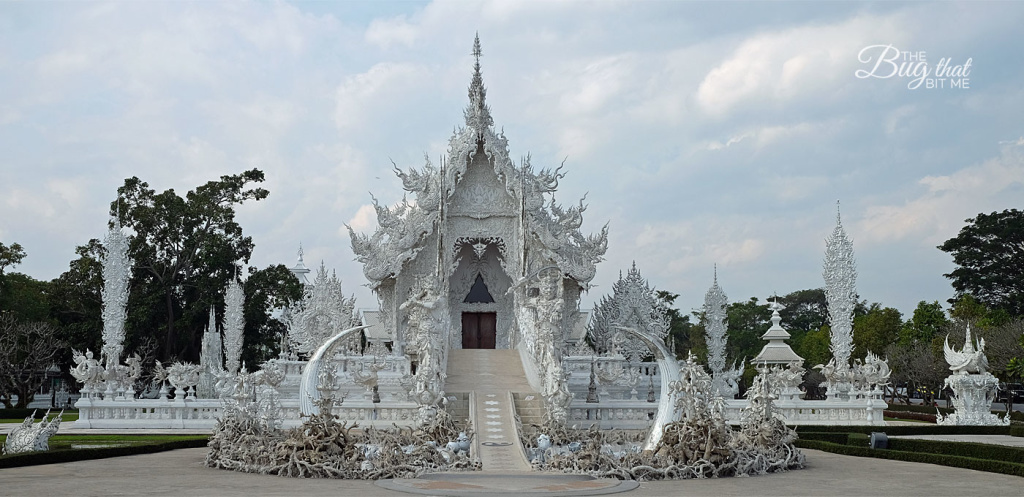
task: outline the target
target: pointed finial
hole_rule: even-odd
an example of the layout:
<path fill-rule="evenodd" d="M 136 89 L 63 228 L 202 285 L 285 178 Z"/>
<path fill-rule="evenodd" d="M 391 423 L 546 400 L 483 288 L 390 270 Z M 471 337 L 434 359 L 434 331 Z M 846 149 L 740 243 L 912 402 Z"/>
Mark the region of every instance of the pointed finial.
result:
<path fill-rule="evenodd" d="M 714 263 L 714 270 L 713 283 L 717 285 L 717 263 Z"/>
<path fill-rule="evenodd" d="M 468 93 L 470 102 L 464 112 L 467 127 L 473 128 L 478 133 L 478 140 L 482 135 L 484 130 L 493 125 L 493 120 L 490 115 L 489 110 L 486 104 L 486 89 L 484 86 L 480 69 L 480 63 L 479 59 L 482 54 L 478 33 L 474 40 L 473 50 L 472 54 L 475 60 L 474 65 L 474 70 Z"/>
<path fill-rule="evenodd" d="M 837 215 L 837 225 L 841 225 L 840 200 L 839 202 L 838 198 L 836 203 Z"/>
<path fill-rule="evenodd" d="M 304 254 L 301 242 L 300 240 L 298 251 L 297 253 L 298 255 L 298 262 L 303 262 L 303 254 Z"/>

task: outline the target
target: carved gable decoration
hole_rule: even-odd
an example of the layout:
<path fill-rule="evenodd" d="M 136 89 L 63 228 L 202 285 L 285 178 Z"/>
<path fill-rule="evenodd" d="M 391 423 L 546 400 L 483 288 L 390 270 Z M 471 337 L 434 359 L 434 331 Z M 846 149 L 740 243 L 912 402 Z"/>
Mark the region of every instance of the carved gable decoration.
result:
<path fill-rule="evenodd" d="M 414 198 L 392 207 L 380 206 L 374 201 L 379 229 L 370 237 L 350 230 L 353 252 L 362 264 L 371 288 L 377 289 L 386 281 L 395 279 L 426 245 L 425 241 L 432 237 L 483 237 L 506 236 L 512 241 L 509 247 L 517 252 L 501 260 L 516 267 L 504 268 L 521 274 L 526 257 L 519 257 L 526 252 L 548 264 L 556 264 L 563 274 L 579 283 L 583 289 L 596 274 L 596 264 L 602 260 L 607 248 L 607 225 L 597 234 L 585 235 L 580 232 L 585 204 L 562 207 L 552 198 L 562 176 L 561 169 L 535 169 L 526 155 L 518 166 L 509 158 L 508 138 L 494 128 L 479 65 L 479 43 L 473 51 L 477 58 L 468 94 L 470 101 L 465 110 L 465 126 L 458 128 L 450 139 L 447 154 L 437 167 L 428 158 L 423 168 L 395 169 L 405 188 Z M 442 239 L 443 244 L 427 250 L 437 250 L 451 242 Z M 524 228 L 531 236 L 523 236 Z"/>

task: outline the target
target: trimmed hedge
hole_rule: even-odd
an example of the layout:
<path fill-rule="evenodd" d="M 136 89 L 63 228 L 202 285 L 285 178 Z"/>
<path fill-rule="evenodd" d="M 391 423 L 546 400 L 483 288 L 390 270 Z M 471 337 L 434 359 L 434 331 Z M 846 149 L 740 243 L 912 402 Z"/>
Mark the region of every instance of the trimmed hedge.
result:
<path fill-rule="evenodd" d="M 1009 434 L 1016 437 L 1024 437 L 1024 425 L 1018 424 L 1011 424 Z"/>
<path fill-rule="evenodd" d="M 901 411 L 935 415 L 937 411 L 943 415 L 947 415 L 955 411 L 954 409 L 937 407 L 922 405 L 915 405 L 897 404 L 888 404 L 887 411 Z"/>
<path fill-rule="evenodd" d="M 802 436 L 806 433 L 860 433 L 869 434 L 873 432 L 884 432 L 888 435 L 942 435 L 946 434 L 955 435 L 1009 435 L 1009 426 L 967 426 L 920 424 L 912 426 L 855 426 L 833 425 L 801 425 L 794 428 Z"/>
<path fill-rule="evenodd" d="M 913 452 L 924 452 L 954 456 L 960 456 L 981 459 L 997 460 L 1024 464 L 1024 448 L 999 445 L 969 442 L 955 442 L 939 440 L 899 439 L 890 438 L 888 441 L 890 450 Z"/>
<path fill-rule="evenodd" d="M 823 441 L 840 444 L 846 444 L 849 434 L 847 433 L 832 433 L 811 432 L 807 433 L 799 433 L 799 439 L 806 440 L 812 440 Z"/>
<path fill-rule="evenodd" d="M 113 447 L 104 447 L 80 449 L 58 450 L 25 453 L 0 456 L 0 468 L 6 468 L 45 464 L 58 463 L 153 453 L 177 449 L 206 447 L 208 443 L 208 437 L 202 437 L 193 439 L 177 440 L 167 442 L 151 443 Z"/>
<path fill-rule="evenodd" d="M 934 414 L 930 414 L 911 411 L 900 411 L 884 410 L 883 415 L 889 418 L 909 420 L 924 421 L 932 423 L 936 423 L 938 417 Z"/>
<path fill-rule="evenodd" d="M 914 452 L 898 450 L 872 449 L 865 446 L 861 447 L 834 443 L 825 441 L 800 439 L 795 442 L 796 447 L 819 450 L 845 455 L 934 464 L 1024 477 L 1024 464 L 1013 462 L 953 455 L 922 452 Z M 891 445 L 894 440 L 889 439 Z"/>

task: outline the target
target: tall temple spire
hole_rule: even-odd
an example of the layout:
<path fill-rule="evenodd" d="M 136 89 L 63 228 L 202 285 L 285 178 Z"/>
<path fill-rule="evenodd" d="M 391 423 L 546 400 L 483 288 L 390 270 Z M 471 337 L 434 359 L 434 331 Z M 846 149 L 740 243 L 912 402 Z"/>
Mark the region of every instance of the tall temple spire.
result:
<path fill-rule="evenodd" d="M 480 46 L 479 35 L 476 34 L 474 41 L 472 54 L 475 60 L 474 65 L 474 71 L 468 91 L 469 100 L 469 104 L 464 112 L 467 127 L 473 128 L 476 131 L 478 138 L 482 138 L 483 131 L 487 128 L 493 125 L 493 120 L 486 102 L 486 89 L 484 86 L 480 69 L 480 57 L 482 53 Z"/>

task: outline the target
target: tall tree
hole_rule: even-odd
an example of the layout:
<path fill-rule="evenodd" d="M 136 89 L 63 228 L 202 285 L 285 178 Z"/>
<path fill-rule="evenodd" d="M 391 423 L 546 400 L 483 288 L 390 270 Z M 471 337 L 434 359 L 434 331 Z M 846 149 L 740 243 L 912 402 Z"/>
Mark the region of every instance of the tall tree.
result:
<path fill-rule="evenodd" d="M 0 275 L 3 274 L 7 267 L 13 266 L 19 264 L 24 258 L 26 254 L 22 246 L 16 242 L 8 246 L 0 242 Z"/>
<path fill-rule="evenodd" d="M 948 324 L 948 320 L 939 302 L 935 300 L 931 303 L 920 301 L 915 309 L 911 318 L 904 324 L 899 333 L 899 341 L 901 345 L 908 345 L 913 342 L 930 343 L 942 328 Z"/>
<path fill-rule="evenodd" d="M 209 306 L 222 301 L 221 292 L 227 281 L 236 271 L 236 262 L 247 263 L 254 247 L 251 237 L 244 236 L 241 227 L 235 220 L 235 207 L 246 201 L 265 199 L 270 192 L 261 188 L 246 188 L 250 183 L 264 182 L 264 174 L 257 168 L 239 174 L 224 176 L 188 192 L 183 199 L 171 189 L 157 193 L 137 177 L 128 178 L 118 190 L 118 200 L 111 203 L 111 215 L 121 215 L 122 225 L 132 231 L 129 253 L 136 265 L 133 281 L 133 288 L 129 306 L 146 310 L 149 316 L 129 315 L 129 327 L 133 320 L 142 325 L 161 322 L 162 358 L 179 357 L 194 359 L 198 356 L 198 341 Z M 152 307 L 159 300 L 159 310 Z"/>
<path fill-rule="evenodd" d="M 819 330 L 828 323 L 828 308 L 825 293 L 823 288 L 794 291 L 778 299 L 785 308 L 780 313 L 784 327 L 794 336 L 811 331 Z"/>
<path fill-rule="evenodd" d="M 46 370 L 56 362 L 64 346 L 63 342 L 59 339 L 56 327 L 47 322 L 16 319 L 12 314 L 0 314 L 0 402 L 7 407 L 25 408 L 33 399 L 35 394 L 46 377 Z M 17 404 L 12 404 L 13 394 L 18 396 Z"/>
<path fill-rule="evenodd" d="M 745 362 L 747 366 L 743 375 L 743 383 L 741 387 L 741 395 L 756 373 L 756 371 L 748 361 L 759 353 L 765 342 L 760 339 L 770 326 L 770 318 L 772 314 L 767 304 L 759 304 L 757 297 L 751 297 L 748 301 L 730 303 L 727 309 L 727 336 L 726 357 Z"/>
<path fill-rule="evenodd" d="M 669 320 L 669 328 L 670 344 L 675 350 L 677 357 L 685 357 L 686 352 L 691 349 L 691 339 L 694 329 L 694 324 L 690 322 L 690 315 L 682 315 L 679 309 L 675 308 L 674 304 L 679 295 L 668 291 L 660 290 L 656 290 L 656 296 L 666 309 Z"/>
<path fill-rule="evenodd" d="M 301 299 L 303 295 L 303 285 L 287 267 L 279 264 L 259 270 L 253 267 L 249 267 L 249 276 L 244 283 L 245 302 L 244 306 L 245 326 L 242 359 L 251 365 L 257 365 L 275 356 L 279 351 L 280 337 L 287 333 L 287 327 L 273 312 Z"/>
<path fill-rule="evenodd" d="M 957 236 L 946 241 L 938 248 L 952 255 L 957 268 L 945 276 L 950 279 L 958 297 L 969 294 L 991 309 L 1002 309 L 1014 317 L 1024 316 L 1024 211 L 1009 209 L 1001 212 L 983 213 L 966 220 L 967 224 Z"/>
<path fill-rule="evenodd" d="M 864 315 L 854 316 L 854 358 L 864 357 L 869 351 L 877 355 L 882 356 L 889 344 L 896 342 L 903 324 L 902 315 L 897 309 L 889 307 L 883 307 L 878 303 L 873 303 Z"/>
<path fill-rule="evenodd" d="M 101 335 L 103 326 L 101 289 L 103 284 L 102 269 L 103 246 L 98 239 L 91 239 L 87 244 L 76 248 L 77 259 L 70 261 L 68 270 L 51 282 L 50 303 L 50 313 L 60 324 L 63 331 L 63 337 L 70 348 L 82 351 L 89 349 L 97 353 L 101 345 Z"/>
<path fill-rule="evenodd" d="M 8 267 L 12 267 L 20 263 L 26 257 L 26 253 L 21 245 L 17 243 L 12 243 L 9 247 L 0 241 L 0 299 L 4 298 L 5 293 L 8 291 L 5 272 Z M 0 307 L 1 312 L 4 307 Z"/>

